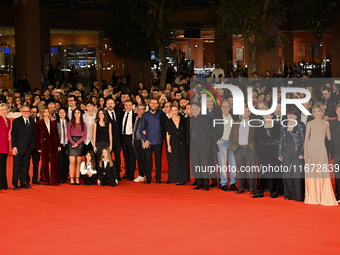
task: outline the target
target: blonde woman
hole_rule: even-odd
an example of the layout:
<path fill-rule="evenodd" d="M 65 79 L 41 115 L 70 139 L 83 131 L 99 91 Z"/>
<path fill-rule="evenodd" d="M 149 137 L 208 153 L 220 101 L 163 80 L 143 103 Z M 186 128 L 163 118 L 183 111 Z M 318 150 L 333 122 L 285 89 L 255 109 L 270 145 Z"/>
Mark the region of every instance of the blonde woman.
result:
<path fill-rule="evenodd" d="M 305 156 L 304 154 L 305 162 L 305 204 L 319 204 L 327 206 L 333 206 L 338 205 L 333 190 L 328 167 L 329 163 L 328 160 L 328 156 L 325 144 L 325 136 L 329 140 L 331 140 L 329 122 L 324 120 L 324 106 L 320 103 L 316 103 L 312 109 L 314 120 L 307 123 L 305 141 Z"/>
<path fill-rule="evenodd" d="M 99 165 L 97 180 L 98 185 L 103 186 L 107 185 L 107 184 L 113 187 L 117 185 L 118 183 L 118 178 L 116 170 L 115 165 L 110 155 L 110 151 L 108 148 L 104 148 L 103 150 L 102 148 L 101 159 Z"/>

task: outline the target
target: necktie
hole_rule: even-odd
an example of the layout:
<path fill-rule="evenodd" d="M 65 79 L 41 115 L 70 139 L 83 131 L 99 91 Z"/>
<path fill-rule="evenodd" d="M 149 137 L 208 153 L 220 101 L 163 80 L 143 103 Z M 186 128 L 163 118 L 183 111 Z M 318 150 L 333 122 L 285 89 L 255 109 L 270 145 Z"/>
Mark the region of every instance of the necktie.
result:
<path fill-rule="evenodd" d="M 28 120 L 26 120 L 26 128 L 28 135 L 29 133 L 29 129 L 30 125 Z"/>
<path fill-rule="evenodd" d="M 138 116 L 135 124 L 134 137 L 135 139 L 137 136 L 137 132 L 139 128 L 139 123 L 140 119 Z"/>
<path fill-rule="evenodd" d="M 62 145 L 65 146 L 65 129 L 64 122 L 62 122 Z"/>
<path fill-rule="evenodd" d="M 115 120 L 115 117 L 114 112 L 111 112 L 112 118 L 112 120 Z"/>
<path fill-rule="evenodd" d="M 127 123 L 129 115 L 129 113 L 127 113 L 126 116 L 124 124 L 123 134 L 125 135 L 126 133 Z"/>

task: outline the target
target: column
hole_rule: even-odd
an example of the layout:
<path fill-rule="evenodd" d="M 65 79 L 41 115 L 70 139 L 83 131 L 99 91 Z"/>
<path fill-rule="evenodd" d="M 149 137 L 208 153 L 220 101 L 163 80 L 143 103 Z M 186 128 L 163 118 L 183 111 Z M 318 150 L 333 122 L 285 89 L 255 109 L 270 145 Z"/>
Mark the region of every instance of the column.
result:
<path fill-rule="evenodd" d="M 15 0 L 14 2 L 16 14 L 15 17 L 15 37 L 16 45 L 15 49 L 16 53 L 16 79 L 17 81 L 22 73 L 27 73 L 27 78 L 30 84 L 31 88 L 41 88 L 41 64 L 40 19 L 40 11 L 39 0 Z"/>
<path fill-rule="evenodd" d="M 220 39 L 216 37 L 215 40 L 215 64 L 220 64 L 221 68 L 224 70 L 226 77 L 230 75 L 229 74 L 233 69 L 233 45 L 232 40 L 231 38 L 227 40 Z"/>

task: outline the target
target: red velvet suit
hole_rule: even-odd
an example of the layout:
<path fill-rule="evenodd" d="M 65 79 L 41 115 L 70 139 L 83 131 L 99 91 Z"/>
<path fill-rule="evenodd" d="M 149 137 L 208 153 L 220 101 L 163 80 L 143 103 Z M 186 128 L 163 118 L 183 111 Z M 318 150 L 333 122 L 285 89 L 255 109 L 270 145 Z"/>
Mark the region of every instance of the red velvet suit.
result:
<path fill-rule="evenodd" d="M 41 150 L 41 155 L 43 175 L 43 183 L 46 185 L 50 184 L 49 173 L 49 159 L 51 164 L 51 185 L 59 185 L 58 168 L 58 148 L 60 145 L 59 136 L 57 126 L 57 122 L 50 120 L 50 133 L 49 133 L 46 125 L 43 119 L 36 122 L 36 149 L 37 151 Z"/>

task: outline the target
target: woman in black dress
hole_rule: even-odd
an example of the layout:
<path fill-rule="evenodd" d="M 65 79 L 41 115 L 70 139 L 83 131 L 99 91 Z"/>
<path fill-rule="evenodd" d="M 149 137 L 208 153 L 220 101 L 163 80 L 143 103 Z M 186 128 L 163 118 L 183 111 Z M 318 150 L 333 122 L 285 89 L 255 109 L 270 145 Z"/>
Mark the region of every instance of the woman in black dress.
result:
<path fill-rule="evenodd" d="M 281 126 L 280 137 L 278 152 L 279 160 L 282 161 L 282 165 L 288 169 L 290 168 L 290 171 L 283 171 L 284 196 L 286 200 L 293 200 L 301 202 L 305 201 L 304 200 L 304 171 L 303 167 L 304 161 L 304 149 L 305 131 L 306 129 L 304 123 L 297 121 L 298 113 L 298 109 L 294 107 L 287 109 L 287 117 L 289 121 L 285 123 L 286 126 Z"/>
<path fill-rule="evenodd" d="M 178 114 L 179 112 L 179 108 L 177 104 L 173 104 L 171 107 L 171 111 L 172 117 L 168 120 L 166 128 L 166 133 L 168 148 L 168 152 L 170 153 L 169 158 L 168 182 L 176 182 L 177 185 L 184 185 L 185 183 L 190 181 L 190 176 L 188 156 L 188 149 L 186 143 L 186 121 L 183 116 Z"/>
<path fill-rule="evenodd" d="M 101 153 L 102 153 L 102 149 L 107 148 L 108 148 L 111 153 L 112 149 L 112 130 L 111 123 L 109 123 L 108 118 L 106 111 L 102 108 L 100 108 L 97 113 L 96 119 L 93 128 L 93 137 L 94 151 L 96 154 L 97 160 L 100 161 Z"/>

